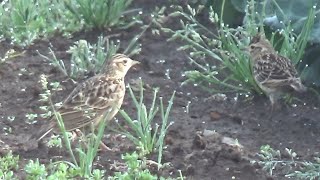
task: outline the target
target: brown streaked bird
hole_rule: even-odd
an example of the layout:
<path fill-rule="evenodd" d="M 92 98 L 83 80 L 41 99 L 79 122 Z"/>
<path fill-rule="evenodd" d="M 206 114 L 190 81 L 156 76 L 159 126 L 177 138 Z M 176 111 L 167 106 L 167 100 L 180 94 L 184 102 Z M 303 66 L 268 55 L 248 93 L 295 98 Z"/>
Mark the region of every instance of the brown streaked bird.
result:
<path fill-rule="evenodd" d="M 253 69 L 253 75 L 255 80 L 258 85 L 266 94 L 269 98 L 271 102 L 272 108 L 272 112 L 276 101 L 280 98 L 282 94 L 291 91 L 289 90 L 294 90 L 298 92 L 303 92 L 308 89 L 303 85 L 299 76 L 295 68 L 290 59 L 287 58 L 278 54 L 273 47 L 269 41 L 262 34 L 258 34 L 253 37 L 249 45 L 248 50 L 251 57 Z"/>
<path fill-rule="evenodd" d="M 63 103 L 61 107 L 57 110 L 61 115 L 66 131 L 72 131 L 90 126 L 93 123 L 96 127 L 101 119 L 101 117 L 105 116 L 106 121 L 110 121 L 117 113 L 122 105 L 125 93 L 125 85 L 124 78 L 129 69 L 133 66 L 140 63 L 131 59 L 123 54 L 115 54 L 107 64 L 102 73 L 94 76 L 86 80 L 77 86 L 70 94 Z M 55 132 L 59 132 L 59 127 L 56 119 L 54 116 L 49 119 L 49 123 L 44 125 L 34 137 L 36 137 L 38 141 L 40 140 L 52 131 Z"/>

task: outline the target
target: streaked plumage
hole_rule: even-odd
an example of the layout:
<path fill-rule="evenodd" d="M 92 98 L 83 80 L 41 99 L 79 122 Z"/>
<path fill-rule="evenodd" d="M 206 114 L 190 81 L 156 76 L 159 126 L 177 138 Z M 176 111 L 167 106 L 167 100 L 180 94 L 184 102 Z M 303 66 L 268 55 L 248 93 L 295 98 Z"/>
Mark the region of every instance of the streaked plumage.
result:
<path fill-rule="evenodd" d="M 306 87 L 301 83 L 301 80 L 295 68 L 290 59 L 280 55 L 276 52 L 269 41 L 263 36 L 263 35 L 259 34 L 252 38 L 248 48 L 251 57 L 253 68 L 253 74 L 255 80 L 259 86 L 266 94 L 269 98 L 273 107 L 277 99 L 279 99 L 282 94 L 289 91 L 293 89 L 294 90 L 300 92 L 306 91 Z"/>
<path fill-rule="evenodd" d="M 109 121 L 116 115 L 122 104 L 125 93 L 125 87 L 124 78 L 129 69 L 134 65 L 140 62 L 132 60 L 125 55 L 116 53 L 108 63 L 103 73 L 93 76 L 77 86 L 70 94 L 63 103 L 62 107 L 56 111 L 60 113 L 67 131 L 73 131 L 73 130 L 85 127 L 91 124 L 98 125 L 101 117 L 107 115 L 106 120 Z M 49 121 L 49 123 L 44 125 L 36 136 L 39 141 L 51 131 L 58 132 L 59 128 L 54 115 Z"/>

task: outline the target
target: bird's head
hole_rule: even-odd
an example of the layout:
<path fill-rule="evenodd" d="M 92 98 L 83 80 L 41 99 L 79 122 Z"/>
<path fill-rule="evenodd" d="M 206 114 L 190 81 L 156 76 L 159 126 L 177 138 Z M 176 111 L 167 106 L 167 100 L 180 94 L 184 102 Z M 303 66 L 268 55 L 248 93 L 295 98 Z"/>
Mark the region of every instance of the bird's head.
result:
<path fill-rule="evenodd" d="M 265 36 L 261 34 L 258 34 L 252 38 L 250 43 L 248 47 L 247 46 L 247 51 L 249 52 L 252 57 L 254 57 L 262 53 L 269 52 L 271 52 L 270 53 L 274 51 L 273 47 L 269 41 L 267 40 Z"/>
<path fill-rule="evenodd" d="M 106 73 L 115 73 L 118 75 L 125 76 L 128 71 L 131 67 L 135 65 L 140 64 L 140 62 L 138 61 L 133 60 L 127 56 L 123 54 L 116 54 L 112 56 L 112 57 L 109 61 L 107 66 Z"/>

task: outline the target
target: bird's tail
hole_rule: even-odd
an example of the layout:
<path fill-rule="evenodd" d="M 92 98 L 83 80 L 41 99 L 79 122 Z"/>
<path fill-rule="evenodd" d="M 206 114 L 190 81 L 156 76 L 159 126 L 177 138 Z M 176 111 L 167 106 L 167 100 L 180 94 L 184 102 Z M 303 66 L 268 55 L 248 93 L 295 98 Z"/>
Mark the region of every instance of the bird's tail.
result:
<path fill-rule="evenodd" d="M 307 87 L 306 87 L 302 84 L 300 79 L 295 79 L 291 84 L 290 86 L 296 91 L 302 93 L 302 92 L 306 92 L 307 91 Z"/>
<path fill-rule="evenodd" d="M 38 131 L 33 134 L 32 133 L 31 139 L 37 139 L 35 140 L 39 141 L 49 134 L 53 129 L 54 125 L 51 123 L 49 124 L 45 124 L 40 127 L 39 131 Z"/>

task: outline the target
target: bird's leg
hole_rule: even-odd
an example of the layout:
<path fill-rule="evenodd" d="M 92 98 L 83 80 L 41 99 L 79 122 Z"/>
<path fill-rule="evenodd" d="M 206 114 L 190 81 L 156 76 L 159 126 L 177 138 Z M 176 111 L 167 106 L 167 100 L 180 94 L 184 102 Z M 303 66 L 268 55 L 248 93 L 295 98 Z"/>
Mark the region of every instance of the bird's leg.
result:
<path fill-rule="evenodd" d="M 101 139 L 98 151 L 106 152 L 108 151 L 115 152 L 119 150 L 116 148 L 112 148 L 108 147 Z M 72 132 L 72 136 L 71 140 L 73 141 L 76 140 L 77 137 L 84 137 L 84 135 L 81 130 L 77 129 Z M 84 141 L 81 142 L 85 144 L 83 145 L 87 148 L 88 148 L 88 144 Z"/>
<path fill-rule="evenodd" d="M 72 132 L 71 140 L 72 142 L 75 141 L 77 138 L 77 133 L 73 131 Z"/>
<path fill-rule="evenodd" d="M 72 131 L 71 141 L 74 141 L 78 138 L 76 137 L 80 137 L 84 134 L 78 129 L 75 129 L 77 130 Z"/>
<path fill-rule="evenodd" d="M 106 144 L 105 145 L 101 139 L 100 144 L 98 151 L 108 152 L 107 151 L 115 152 L 118 149 L 115 149 L 108 147 Z M 83 133 L 78 129 L 77 128 L 74 132 L 73 130 L 73 136 L 75 136 L 71 139 L 76 139 L 76 137 L 84 137 Z M 83 142 L 85 147 L 88 148 L 88 144 L 84 141 Z"/>
<path fill-rule="evenodd" d="M 272 119 L 274 114 L 274 110 L 275 108 L 274 107 L 275 105 L 271 103 L 271 111 L 268 117 L 268 119 L 272 120 L 270 119 Z"/>
<path fill-rule="evenodd" d="M 107 151 L 116 152 L 120 150 L 117 148 L 112 148 L 108 147 L 101 139 L 100 144 L 100 148 L 99 146 L 100 149 L 98 150 L 105 152 Z M 113 135 L 111 138 L 112 141 L 116 141 L 117 140 L 113 138 Z"/>
<path fill-rule="evenodd" d="M 83 143 L 83 144 L 87 149 L 88 147 L 87 142 L 86 142 L 84 133 L 79 129 L 75 129 L 77 130 L 72 131 L 72 135 L 71 140 L 74 141 L 78 138 L 80 138 L 79 143 Z"/>
<path fill-rule="evenodd" d="M 103 141 L 100 141 L 99 151 L 106 152 L 108 151 L 115 152 L 117 151 L 117 149 L 108 147 Z"/>
<path fill-rule="evenodd" d="M 273 95 L 269 95 L 269 97 L 271 104 L 271 111 L 268 119 L 272 119 L 274 114 L 276 104 L 275 103 L 275 99 Z"/>

